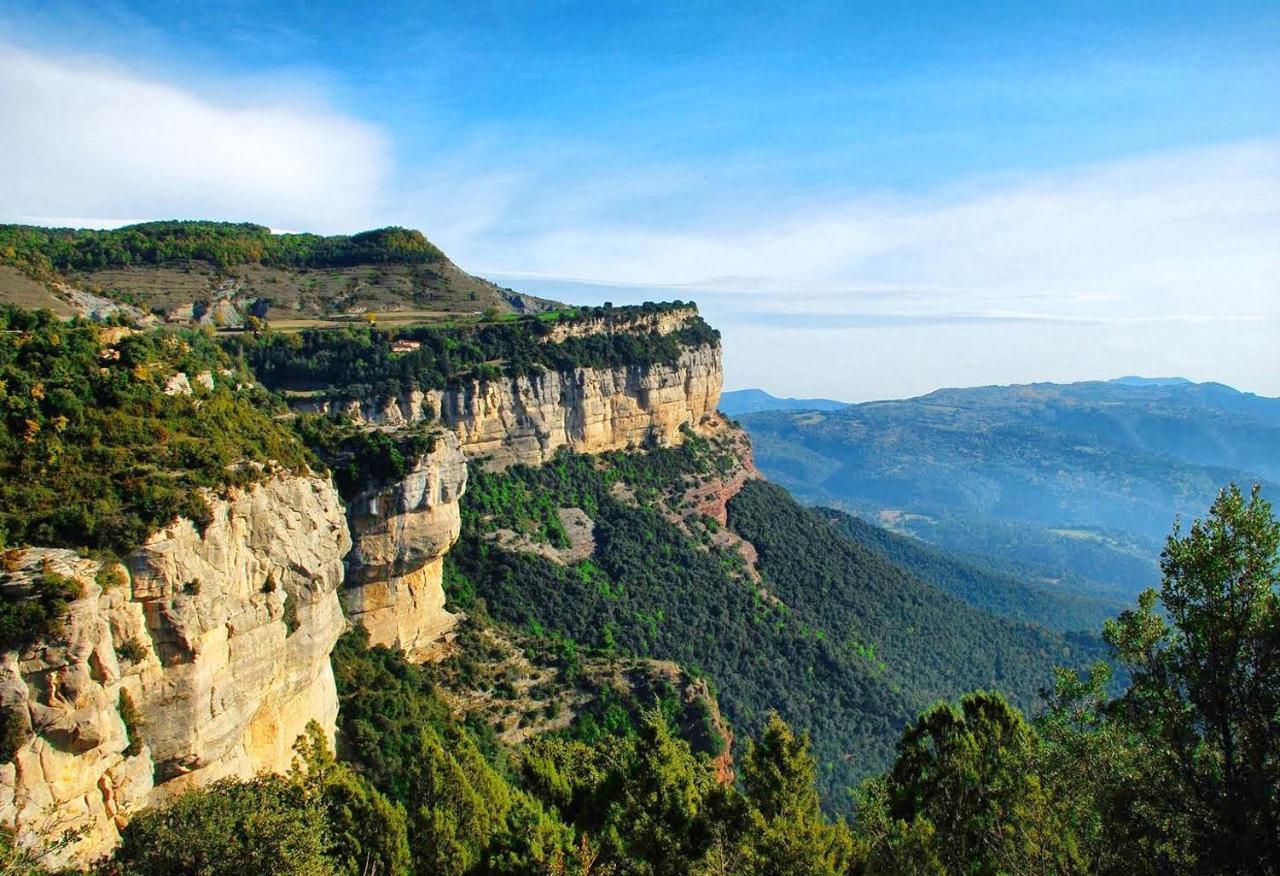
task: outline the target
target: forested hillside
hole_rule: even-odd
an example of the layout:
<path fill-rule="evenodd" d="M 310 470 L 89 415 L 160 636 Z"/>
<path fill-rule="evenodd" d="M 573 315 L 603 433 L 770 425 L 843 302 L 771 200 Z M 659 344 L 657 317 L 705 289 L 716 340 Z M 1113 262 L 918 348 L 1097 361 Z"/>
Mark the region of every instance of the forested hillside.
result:
<path fill-rule="evenodd" d="M 986 614 L 907 573 L 844 536 L 814 512 L 797 505 L 782 489 L 750 480 L 728 504 L 728 529 L 687 505 L 686 491 L 721 478 L 739 464 L 729 443 L 689 436 L 683 446 L 596 458 L 563 454 L 541 468 L 516 467 L 501 473 L 475 473 L 464 498 L 464 536 L 448 557 L 452 598 L 464 610 L 479 602 L 496 620 L 582 648 L 672 660 L 710 680 L 730 721 L 743 729 L 756 729 L 771 708 L 813 734 L 824 797 L 837 811 L 846 809 L 857 780 L 886 766 L 901 728 L 926 704 L 971 688 L 998 688 L 1029 709 L 1054 665 L 1082 665 L 1100 653 L 1097 640 L 1061 636 Z M 570 546 L 559 515 L 562 508 L 580 508 L 594 523 L 591 555 L 571 562 L 527 548 L 540 543 L 559 550 Z M 744 558 L 739 539 L 754 545 L 759 568 Z"/>
<path fill-rule="evenodd" d="M 0 302 L 50 308 L 60 313 L 109 314 L 122 309 L 132 317 L 238 329 L 251 318 L 294 327 L 339 323 L 379 313 L 384 321 L 473 320 L 487 311 L 494 314 L 537 312 L 554 308 L 556 303 L 514 292 L 464 272 L 418 230 L 390 227 L 348 235 L 278 233 L 256 224 L 200 221 L 156 221 L 107 230 L 0 225 Z"/>
<path fill-rule="evenodd" d="M 819 507 L 814 511 L 827 519 L 843 534 L 897 566 L 912 573 L 924 581 L 980 609 L 997 615 L 1038 624 L 1059 631 L 1098 631 L 1105 620 L 1119 611 L 1123 604 L 1120 600 L 1069 592 L 1066 588 L 1035 587 L 1014 575 L 994 570 L 976 559 L 966 559 L 933 547 L 916 538 L 896 533 L 836 509 Z"/>

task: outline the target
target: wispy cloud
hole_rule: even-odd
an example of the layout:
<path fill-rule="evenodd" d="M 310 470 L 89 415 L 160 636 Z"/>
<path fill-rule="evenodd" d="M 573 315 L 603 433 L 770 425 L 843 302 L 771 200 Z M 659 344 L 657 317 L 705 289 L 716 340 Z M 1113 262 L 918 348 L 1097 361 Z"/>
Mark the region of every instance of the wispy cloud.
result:
<path fill-rule="evenodd" d="M 333 230 L 376 221 L 375 207 L 389 166 L 388 145 L 377 127 L 327 110 L 248 92 L 232 100 L 214 101 L 192 91 L 140 76 L 101 58 L 48 57 L 0 43 L 0 106 L 4 106 L 5 130 L 0 139 L 0 220 L 49 223 L 59 221 L 103 225 L 155 217 L 247 219 L 290 227 Z"/>
<path fill-rule="evenodd" d="M 7 118 L 0 149 L 0 219 L 56 224 L 107 224 L 168 216 L 249 219 L 280 228 L 333 231 L 395 223 L 422 227 L 465 267 L 531 292 L 584 301 L 695 297 L 725 334 L 729 383 L 757 385 L 785 394 L 858 398 L 907 394 L 943 385 L 1110 376 L 1121 373 L 1180 373 L 1280 395 L 1280 140 L 1257 140 L 1150 155 L 1051 172 L 966 179 L 929 191 L 826 192 L 752 184 L 757 174 L 732 153 L 713 164 L 614 162 L 602 144 L 525 142 L 493 127 L 434 147 L 407 167 L 394 164 L 391 137 L 382 127 L 325 108 L 324 95 L 289 96 L 209 81 L 218 90 L 199 92 L 127 70 L 109 61 L 39 54 L 0 44 L 0 99 Z"/>
<path fill-rule="evenodd" d="M 907 302 L 933 310 L 981 301 L 988 307 L 1039 299 L 1045 316 L 1101 318 L 1195 315 L 1213 289 L 1239 315 L 1275 314 L 1280 261 L 1280 142 L 1264 141 L 1141 158 L 1022 179 L 1004 179 L 920 197 L 874 197 L 771 215 L 721 217 L 720 230 L 652 228 L 640 218 L 627 222 L 625 204 L 618 204 L 613 227 L 551 227 L 474 256 L 490 271 L 508 276 L 549 277 L 769 298 L 770 308 L 825 313 L 864 309 L 869 301 L 897 307 Z"/>

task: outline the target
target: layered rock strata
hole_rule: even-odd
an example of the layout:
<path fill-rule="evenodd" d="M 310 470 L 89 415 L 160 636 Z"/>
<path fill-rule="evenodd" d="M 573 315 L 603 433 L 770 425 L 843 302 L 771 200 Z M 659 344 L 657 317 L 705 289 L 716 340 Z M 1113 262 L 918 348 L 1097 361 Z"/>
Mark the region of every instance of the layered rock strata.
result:
<path fill-rule="evenodd" d="M 682 328 L 699 314 L 695 306 L 690 306 L 646 313 L 619 312 L 552 325 L 543 340 L 548 343 L 559 343 L 572 337 L 584 337 L 597 334 L 646 333 L 668 334 Z"/>
<path fill-rule="evenodd" d="M 373 644 L 399 648 L 413 659 L 426 659 L 449 634 L 458 618 L 444 609 L 445 597 L 442 585 L 443 557 L 460 535 L 460 515 L 458 503 L 467 485 L 467 463 L 453 432 L 441 432 L 433 450 L 418 459 L 403 479 L 367 491 L 349 503 L 348 513 L 354 546 L 347 560 L 348 576 L 342 599 L 352 621 L 365 625 Z"/>
<path fill-rule="evenodd" d="M 297 404 L 299 409 L 323 412 L 339 410 L 361 424 L 384 426 L 403 426 L 434 418 L 457 435 L 461 451 L 469 458 L 484 458 L 487 466 L 500 467 L 520 463 L 537 465 L 552 457 L 562 446 L 586 454 L 653 444 L 679 443 L 682 427 L 698 428 L 718 405 L 722 382 L 721 350 L 717 344 L 687 348 L 675 363 L 649 366 L 620 366 L 609 368 L 578 368 L 564 372 L 544 372 L 535 376 L 486 381 L 464 381 L 445 390 L 417 391 L 383 400 L 353 399 L 343 402 L 305 400 Z"/>
<path fill-rule="evenodd" d="M 350 537 L 337 493 L 328 479 L 284 474 L 210 502 L 211 520 L 203 532 L 184 519 L 158 532 L 121 564 L 108 567 L 63 550 L 19 549 L 6 553 L 3 587 L 18 595 L 39 575 L 55 574 L 76 580 L 83 594 L 72 603 L 62 633 L 50 641 L 0 655 L 0 706 L 22 740 L 12 761 L 0 767 L 0 822 L 16 829 L 23 842 L 59 834 L 64 828 L 84 831 L 78 842 L 45 860 L 46 866 L 87 860 L 110 851 L 130 814 L 182 790 L 228 776 L 248 777 L 262 770 L 285 771 L 291 764 L 293 743 L 312 720 L 333 736 L 338 706 L 329 655 L 345 624 L 338 598 Z"/>

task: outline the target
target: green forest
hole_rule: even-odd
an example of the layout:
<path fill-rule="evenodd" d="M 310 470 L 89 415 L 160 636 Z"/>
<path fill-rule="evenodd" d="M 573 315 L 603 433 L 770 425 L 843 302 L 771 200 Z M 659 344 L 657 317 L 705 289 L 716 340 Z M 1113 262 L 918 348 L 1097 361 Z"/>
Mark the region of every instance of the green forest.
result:
<path fill-rule="evenodd" d="M 441 699 L 430 667 L 409 665 L 397 652 L 371 647 L 358 629 L 343 638 L 333 656 L 343 715 L 340 751 L 332 752 L 318 727 L 298 742 L 291 775 L 223 781 L 141 814 L 127 824 L 118 853 L 95 869 L 100 874 L 239 876 L 246 872 L 289 874 L 740 874 L 1269 874 L 1280 872 L 1276 800 L 1280 753 L 1276 660 L 1279 654 L 1280 523 L 1265 500 L 1232 487 L 1221 492 L 1206 518 L 1170 535 L 1162 557 L 1163 583 L 1104 627 L 1110 658 L 1133 681 L 1120 697 L 1106 693 L 1111 666 L 1100 660 L 1084 673 L 1061 668 L 1048 678 L 1048 703 L 1031 719 L 997 692 L 978 691 L 929 706 L 899 733 L 888 768 L 857 786 L 848 817 L 824 812 L 816 784 L 820 768 L 809 736 L 770 713 L 737 758 L 735 782 L 717 782 L 709 755 L 696 753 L 657 708 L 589 742 L 571 732 L 545 735 L 515 750 L 497 744 L 485 729 L 458 720 Z M 32 851 L 0 835 L 5 873 L 35 873 Z"/>
<path fill-rule="evenodd" d="M 200 491 L 256 480 L 273 466 L 297 470 L 306 464 L 307 452 L 292 430 L 272 419 L 281 404 L 263 391 L 236 387 L 251 382 L 212 338 L 199 332 L 132 332 L 124 328 L 108 329 L 84 320 L 60 321 L 50 313 L 0 306 L 0 412 L 5 424 L 0 436 L 0 545 L 32 544 L 101 550 L 122 555 L 179 514 L 200 523 L 210 515 Z M 190 376 L 190 392 L 166 393 L 167 381 L 180 372 Z M 204 372 L 213 380 L 211 390 L 194 378 Z"/>
<path fill-rule="evenodd" d="M 571 640 L 583 648 L 670 660 L 710 678 L 729 721 L 742 729 L 759 727 L 770 709 L 812 734 L 824 801 L 835 811 L 849 811 L 853 786 L 892 760 L 894 743 L 905 724 L 930 702 L 974 688 L 999 688 L 1024 707 L 1032 706 L 1055 665 L 1083 666 L 1101 654 L 1101 643 L 1088 636 L 1063 636 L 982 613 L 893 566 L 843 536 L 819 516 L 795 503 L 782 489 L 752 481 L 729 503 L 729 525 L 758 548 L 764 589 L 748 584 L 740 573 L 741 557 L 682 530 L 657 507 L 659 496 L 689 477 L 709 477 L 721 461 L 711 443 L 690 434 L 680 447 L 591 457 L 564 453 L 539 468 L 515 467 L 502 473 L 474 472 L 463 500 L 463 537 L 445 559 L 457 572 L 449 580 L 454 601 L 467 612 L 480 600 L 489 614 L 502 623 Z M 485 536 L 503 527 L 555 544 L 562 540 L 556 508 L 579 507 L 594 520 L 596 548 L 592 559 L 568 567 L 539 556 L 500 550 Z M 619 498 L 619 485 L 635 495 L 637 502 Z"/>
<path fill-rule="evenodd" d="M 442 389 L 458 378 L 492 379 L 504 376 L 532 376 L 546 371 L 565 372 L 576 368 L 637 367 L 675 363 L 686 349 L 719 342 L 719 333 L 696 316 L 678 330 L 665 334 L 613 333 L 603 332 L 549 343 L 545 338 L 556 323 L 578 321 L 596 314 L 589 308 L 568 314 L 545 314 L 474 326 L 422 327 L 390 331 L 367 326 L 285 333 L 268 332 L 260 335 L 239 335 L 225 340 L 231 353 L 242 357 L 262 382 L 274 390 L 328 390 L 345 397 L 372 396 L 382 398 L 417 389 Z M 418 348 L 399 353 L 392 348 L 395 341 L 418 342 Z M 621 316 L 645 312 L 642 307 L 608 309 Z"/>
<path fill-rule="evenodd" d="M 861 518 L 833 508 L 818 507 L 815 511 L 827 519 L 843 534 L 897 566 L 913 573 L 923 581 L 947 592 L 984 611 L 1062 631 L 1096 630 L 1122 607 L 1120 599 L 1075 592 L 1069 587 L 1036 587 L 1009 573 L 991 568 L 975 557 L 956 556 L 916 539 L 871 524 Z"/>
<path fill-rule="evenodd" d="M 222 268 L 251 263 L 284 268 L 329 268 L 382 263 L 427 263 L 444 261 L 445 255 L 419 231 L 392 226 L 351 235 L 277 234 L 262 225 L 200 221 L 160 221 L 127 226 L 112 230 L 56 229 L 18 225 L 0 225 L 0 263 L 12 264 L 38 276 L 54 271 L 90 271 L 103 268 L 161 264 L 189 260 L 205 261 Z"/>

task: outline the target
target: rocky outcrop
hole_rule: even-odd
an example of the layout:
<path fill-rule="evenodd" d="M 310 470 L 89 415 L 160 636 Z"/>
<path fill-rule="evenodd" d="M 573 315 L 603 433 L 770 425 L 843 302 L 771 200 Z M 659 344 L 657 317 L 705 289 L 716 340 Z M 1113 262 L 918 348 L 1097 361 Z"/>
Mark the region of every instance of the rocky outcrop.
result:
<path fill-rule="evenodd" d="M 687 348 L 675 363 L 649 366 L 621 366 L 610 368 L 579 368 L 564 372 L 544 372 L 534 376 L 485 381 L 467 380 L 444 390 L 419 391 L 381 400 L 353 399 L 343 402 L 307 399 L 296 402 L 297 409 L 318 412 L 339 411 L 363 424 L 400 427 L 435 418 L 457 435 L 461 449 L 468 458 L 483 458 L 491 468 L 520 463 L 537 465 L 551 458 L 562 446 L 586 454 L 646 445 L 680 443 L 683 426 L 697 428 L 716 410 L 722 385 L 722 363 L 718 344 Z"/>
<path fill-rule="evenodd" d="M 466 459 L 453 432 L 441 432 L 432 451 L 419 458 L 403 479 L 368 490 L 349 503 L 348 512 L 354 547 L 347 561 L 347 587 L 343 592 L 343 602 L 352 621 L 365 625 L 372 643 L 399 648 L 413 659 L 426 659 L 453 628 L 458 618 L 444 609 L 445 598 L 442 585 L 443 557 L 460 535 L 459 501 L 465 489 L 467 478 Z"/>
<path fill-rule="evenodd" d="M 664 335 L 678 330 L 698 316 L 697 308 L 691 305 L 667 310 L 635 313 L 629 310 L 553 324 L 543 339 L 546 343 L 559 343 L 572 337 L 584 337 L 596 334 L 611 334 L 626 333 L 641 334 L 653 332 Z"/>
<path fill-rule="evenodd" d="M 46 863 L 84 861 L 109 850 L 130 813 L 184 789 L 228 776 L 248 777 L 262 770 L 283 771 L 291 764 L 293 743 L 312 719 L 333 736 L 338 702 L 328 655 L 345 625 L 337 595 L 351 538 L 332 482 L 312 476 L 278 475 L 210 503 L 211 519 L 203 532 L 184 519 L 155 534 L 122 565 L 104 571 L 100 563 L 63 551 L 27 549 L 7 553 L 5 588 L 24 588 L 35 575 L 51 572 L 73 578 L 83 587 L 57 640 L 0 656 L 0 703 L 25 737 L 12 762 L 0 767 L 0 821 L 29 837 L 82 828 L 84 837 Z"/>
<path fill-rule="evenodd" d="M 723 377 L 719 346 L 706 345 L 685 350 L 674 365 L 624 366 L 606 369 L 581 368 L 562 373 L 549 372 L 502 381 L 464 383 L 433 398 L 440 421 L 458 434 L 462 450 L 471 458 L 483 457 L 494 468 L 519 463 L 537 465 L 551 458 L 562 446 L 585 454 L 647 445 L 680 443 L 683 427 L 697 427 L 717 406 Z"/>

